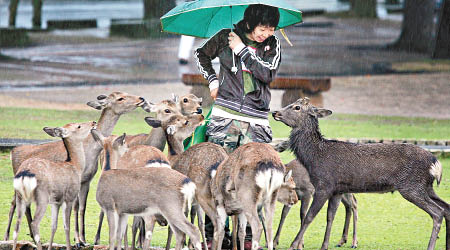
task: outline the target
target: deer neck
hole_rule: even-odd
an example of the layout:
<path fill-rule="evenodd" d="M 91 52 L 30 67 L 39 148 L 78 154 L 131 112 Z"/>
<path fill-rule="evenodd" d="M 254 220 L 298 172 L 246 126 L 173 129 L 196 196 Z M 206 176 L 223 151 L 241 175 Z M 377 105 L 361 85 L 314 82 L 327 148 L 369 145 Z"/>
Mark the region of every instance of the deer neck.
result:
<path fill-rule="evenodd" d="M 118 153 L 110 149 L 105 149 L 104 158 L 104 162 L 103 171 L 106 171 L 112 169 L 117 169 L 117 163 L 120 157 L 119 157 Z"/>
<path fill-rule="evenodd" d="M 153 128 L 150 132 L 146 139 L 144 143 L 146 145 L 153 146 L 161 150 L 162 151 L 164 150 L 166 142 L 166 137 L 163 129 L 161 128 Z"/>
<path fill-rule="evenodd" d="M 178 159 L 184 151 L 184 147 L 183 142 L 182 140 L 178 140 L 172 136 L 168 136 L 167 139 L 169 153 L 168 154 L 168 158 L 171 163 L 172 164 L 178 160 Z"/>
<path fill-rule="evenodd" d="M 320 152 L 322 147 L 320 146 L 323 142 L 323 138 L 320 132 L 317 121 L 313 122 L 307 126 L 297 127 L 292 129 L 290 136 L 290 147 L 300 162 L 307 167 L 309 173 L 313 164 L 314 166 L 314 160 Z"/>
<path fill-rule="evenodd" d="M 71 140 L 70 138 L 63 138 L 64 145 L 67 152 L 68 157 L 67 162 L 71 163 L 75 168 L 80 175 L 84 168 L 86 163 L 85 158 L 84 150 L 82 141 Z"/>
<path fill-rule="evenodd" d="M 98 122 L 97 126 L 97 130 L 103 134 L 105 136 L 110 136 L 116 124 L 120 117 L 120 115 L 115 113 L 111 110 L 111 109 L 107 108 L 103 110 Z"/>

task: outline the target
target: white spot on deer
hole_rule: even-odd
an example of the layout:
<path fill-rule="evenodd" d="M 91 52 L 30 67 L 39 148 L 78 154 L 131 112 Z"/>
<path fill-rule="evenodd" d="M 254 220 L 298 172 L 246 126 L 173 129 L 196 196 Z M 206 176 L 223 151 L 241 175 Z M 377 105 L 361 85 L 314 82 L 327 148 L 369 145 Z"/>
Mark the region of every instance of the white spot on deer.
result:
<path fill-rule="evenodd" d="M 40 242 L 40 235 L 38 234 L 36 236 L 35 234 L 34 240 L 35 238 L 35 242 Z"/>
<path fill-rule="evenodd" d="M 225 223 L 227 216 L 226 212 L 224 208 L 225 207 L 220 206 L 218 207 L 217 208 L 217 213 L 219 217 L 219 223 L 222 224 L 217 226 L 222 227 L 226 226 L 225 225 Z"/>
<path fill-rule="evenodd" d="M 18 235 L 16 230 L 15 232 L 14 230 L 13 235 L 13 239 L 16 240 Z"/>
<path fill-rule="evenodd" d="M 252 250 L 258 249 L 259 245 L 258 241 L 252 241 Z"/>
<path fill-rule="evenodd" d="M 147 239 L 151 239 L 152 235 L 152 232 L 151 231 L 147 231 L 145 237 Z"/>

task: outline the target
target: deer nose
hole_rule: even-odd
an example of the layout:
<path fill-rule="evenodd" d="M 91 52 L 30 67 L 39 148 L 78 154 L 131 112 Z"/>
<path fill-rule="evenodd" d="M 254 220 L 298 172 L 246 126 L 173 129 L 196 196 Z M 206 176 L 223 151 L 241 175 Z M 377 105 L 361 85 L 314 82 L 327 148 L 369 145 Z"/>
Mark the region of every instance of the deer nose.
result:
<path fill-rule="evenodd" d="M 202 108 L 197 108 L 197 114 L 202 114 Z"/>

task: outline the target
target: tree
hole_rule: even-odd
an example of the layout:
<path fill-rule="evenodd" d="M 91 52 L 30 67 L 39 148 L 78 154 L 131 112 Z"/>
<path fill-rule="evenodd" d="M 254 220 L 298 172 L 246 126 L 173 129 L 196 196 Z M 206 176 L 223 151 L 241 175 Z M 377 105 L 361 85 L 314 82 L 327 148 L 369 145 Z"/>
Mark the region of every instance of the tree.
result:
<path fill-rule="evenodd" d="M 404 1 L 402 30 L 400 36 L 396 42 L 388 47 L 394 49 L 419 52 L 430 53 L 434 43 L 433 32 L 434 34 L 434 26 L 433 18 L 434 20 L 435 2 L 432 0 L 406 0 Z"/>
<path fill-rule="evenodd" d="M 448 18 L 450 15 L 450 0 L 443 0 L 439 15 L 439 20 L 436 33 L 436 40 L 432 56 L 434 58 L 450 58 L 450 19 Z"/>
<path fill-rule="evenodd" d="M 376 10 L 377 4 L 377 0 L 350 0 L 350 4 L 351 8 L 350 11 L 352 16 L 358 17 L 369 18 L 377 18 L 377 14 Z"/>
<path fill-rule="evenodd" d="M 166 13 L 176 5 L 174 0 L 144 0 L 144 19 L 150 19 L 155 18 L 159 19 L 160 17 Z"/>
<path fill-rule="evenodd" d="M 32 0 L 33 9 L 32 26 L 34 28 L 41 28 L 42 20 L 42 0 Z M 17 10 L 18 8 L 19 0 L 11 0 L 9 6 L 9 18 L 8 23 L 9 27 L 15 27 L 16 25 Z"/>
<path fill-rule="evenodd" d="M 17 11 L 19 0 L 11 0 L 9 6 L 9 17 L 8 26 L 11 27 L 15 27 L 16 25 L 16 21 Z"/>

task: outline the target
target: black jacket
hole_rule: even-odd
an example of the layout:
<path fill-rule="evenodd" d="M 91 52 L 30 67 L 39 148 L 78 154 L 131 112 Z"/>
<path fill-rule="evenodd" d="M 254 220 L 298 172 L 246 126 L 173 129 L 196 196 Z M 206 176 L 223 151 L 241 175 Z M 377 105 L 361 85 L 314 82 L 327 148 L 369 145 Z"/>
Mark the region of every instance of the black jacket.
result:
<path fill-rule="evenodd" d="M 269 37 L 263 42 L 258 44 L 255 53 L 246 47 L 239 52 L 237 57 L 228 46 L 228 36 L 231 31 L 230 29 L 223 29 L 204 43 L 196 50 L 195 54 L 198 60 L 198 66 L 200 71 L 203 75 L 210 83 L 214 80 L 218 79 L 220 84 L 217 98 L 215 104 L 255 117 L 267 119 L 271 97 L 269 89 L 269 85 L 274 79 L 281 60 L 281 51 L 280 42 L 278 38 L 274 36 Z M 251 72 L 256 86 L 255 90 L 244 95 L 244 90 L 241 60 Z M 210 61 L 217 57 L 220 57 L 220 77 L 217 76 Z M 234 32 L 239 35 L 243 42 L 248 40 L 240 29 L 236 28 Z M 233 64 L 233 60 L 232 56 L 235 56 L 235 60 L 238 70 L 236 74 L 230 71 Z"/>

